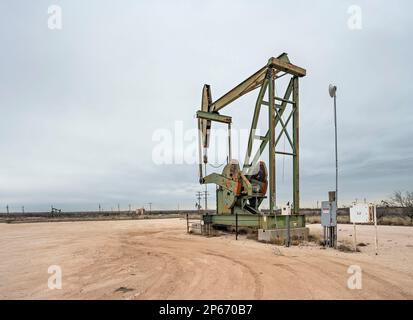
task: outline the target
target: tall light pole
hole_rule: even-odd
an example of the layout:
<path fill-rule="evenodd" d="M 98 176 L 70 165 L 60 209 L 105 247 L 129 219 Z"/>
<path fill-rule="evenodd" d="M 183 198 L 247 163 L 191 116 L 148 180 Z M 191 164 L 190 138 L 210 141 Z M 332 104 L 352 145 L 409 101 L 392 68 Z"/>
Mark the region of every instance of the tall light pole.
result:
<path fill-rule="evenodd" d="M 336 204 L 338 210 L 338 159 L 337 140 L 337 124 L 336 105 L 336 95 L 337 87 L 331 84 L 329 86 L 329 92 L 330 96 L 334 99 L 334 114 L 335 134 L 335 154 L 336 174 Z"/>
<path fill-rule="evenodd" d="M 335 135 L 335 154 L 336 174 L 336 185 L 335 196 L 336 208 L 338 214 L 338 207 L 339 209 L 338 202 L 338 160 L 337 139 L 337 123 L 336 102 L 336 95 L 337 87 L 334 85 L 330 84 L 329 86 L 329 90 L 330 98 L 331 96 L 334 100 L 334 115 Z M 337 227 L 335 227 L 334 236 L 333 234 L 334 247 L 337 248 Z"/>

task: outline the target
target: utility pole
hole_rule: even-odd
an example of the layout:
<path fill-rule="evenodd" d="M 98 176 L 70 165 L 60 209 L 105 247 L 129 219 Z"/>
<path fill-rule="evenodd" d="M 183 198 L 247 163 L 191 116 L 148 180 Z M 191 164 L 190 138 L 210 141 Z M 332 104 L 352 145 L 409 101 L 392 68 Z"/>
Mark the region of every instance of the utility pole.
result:
<path fill-rule="evenodd" d="M 24 215 L 25 211 L 24 206 L 22 206 L 22 212 Z"/>
<path fill-rule="evenodd" d="M 101 204 L 99 204 L 99 212 L 101 212 Z"/>
<path fill-rule="evenodd" d="M 9 214 L 9 205 L 6 206 L 7 214 L 8 216 Z"/>
<path fill-rule="evenodd" d="M 117 208 L 118 206 L 118 213 L 120 213 L 120 205 L 119 202 Z"/>
<path fill-rule="evenodd" d="M 338 158 L 337 139 L 337 122 L 336 103 L 336 95 L 337 87 L 332 85 L 330 85 L 329 88 L 329 92 L 331 97 L 334 98 L 334 115 L 335 135 L 335 155 L 336 175 L 336 203 L 338 209 Z"/>
<path fill-rule="evenodd" d="M 197 205 L 198 213 L 199 213 L 201 206 L 201 200 L 202 194 L 201 196 L 202 192 L 200 191 L 198 191 L 196 195 L 197 197 L 197 202 L 198 200 Z"/>
<path fill-rule="evenodd" d="M 329 89 L 329 93 L 332 98 L 334 98 L 334 115 L 335 135 L 335 158 L 336 174 L 335 199 L 337 214 L 339 209 L 338 200 L 338 158 L 337 137 L 337 122 L 336 101 L 336 96 L 337 86 L 331 85 L 330 83 Z M 335 232 L 335 238 L 334 236 L 335 246 L 337 243 L 337 232 Z"/>
<path fill-rule="evenodd" d="M 151 202 L 147 204 L 149 204 L 149 213 L 151 213 L 151 209 L 152 203 Z"/>
<path fill-rule="evenodd" d="M 208 203 L 207 200 L 209 194 L 207 188 L 206 189 L 204 192 L 205 207 L 205 211 L 209 210 L 208 209 L 207 204 Z M 206 183 L 205 186 L 207 186 Z"/>

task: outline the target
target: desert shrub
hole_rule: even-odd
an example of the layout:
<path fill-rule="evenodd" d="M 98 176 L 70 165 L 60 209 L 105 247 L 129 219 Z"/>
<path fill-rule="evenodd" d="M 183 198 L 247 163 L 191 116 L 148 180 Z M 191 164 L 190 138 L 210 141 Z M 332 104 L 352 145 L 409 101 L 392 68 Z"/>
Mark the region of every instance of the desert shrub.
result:
<path fill-rule="evenodd" d="M 345 244 L 339 244 L 337 248 L 339 251 L 348 253 L 350 252 L 354 252 L 354 248 L 349 245 Z M 356 252 L 360 252 L 360 251 L 357 247 Z"/>

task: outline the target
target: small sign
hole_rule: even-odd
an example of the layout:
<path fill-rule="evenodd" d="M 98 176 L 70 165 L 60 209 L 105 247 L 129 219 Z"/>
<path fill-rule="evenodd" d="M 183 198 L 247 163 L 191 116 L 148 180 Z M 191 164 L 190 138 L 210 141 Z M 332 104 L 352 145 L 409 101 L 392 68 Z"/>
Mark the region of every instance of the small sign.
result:
<path fill-rule="evenodd" d="M 282 215 L 284 215 L 282 216 L 291 215 L 291 206 L 287 205 L 289 206 L 283 206 L 282 209 Z"/>
<path fill-rule="evenodd" d="M 367 223 L 374 222 L 374 206 L 367 204 L 354 204 L 350 209 L 350 222 L 353 223 Z"/>

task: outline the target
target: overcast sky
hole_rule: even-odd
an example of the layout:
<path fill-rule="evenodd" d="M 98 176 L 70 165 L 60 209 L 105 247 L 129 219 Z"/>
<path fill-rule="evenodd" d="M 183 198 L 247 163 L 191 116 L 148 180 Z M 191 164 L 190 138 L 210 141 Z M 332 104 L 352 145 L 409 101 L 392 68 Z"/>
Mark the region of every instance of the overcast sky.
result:
<path fill-rule="evenodd" d="M 412 33 L 412 1 L 107 1 L 97 0 L 43 1 L 2 0 L 0 4 L 0 212 L 8 205 L 17 212 L 24 205 L 27 210 L 49 210 L 51 204 L 64 210 L 97 209 L 99 203 L 106 209 L 129 206 L 140 207 L 152 201 L 154 209 L 194 208 L 196 191 L 203 189 L 197 182 L 197 165 L 189 163 L 161 165 L 154 164 L 153 151 L 159 143 L 153 139 L 160 130 L 168 130 L 176 135 L 175 127 L 182 124 L 184 133 L 196 127 L 194 115 L 200 104 L 203 83 L 211 84 L 213 99 L 217 98 L 266 64 L 268 58 L 286 52 L 293 63 L 307 69 L 307 76 L 300 81 L 301 97 L 301 190 L 302 206 L 316 206 L 316 202 L 327 198 L 327 192 L 335 187 L 333 107 L 327 88 L 331 81 L 338 86 L 338 115 L 340 178 L 340 202 L 348 204 L 356 198 L 377 201 L 388 198 L 394 190 L 413 190 Z M 221 112 L 233 116 L 235 130 L 250 128 L 255 92 Z M 290 162 L 281 158 L 277 161 L 279 204 L 291 200 Z M 59 5 L 62 10 L 62 29 L 49 29 L 49 5 Z M 362 28 L 354 30 L 349 28 L 348 21 L 353 15 L 347 11 L 352 4 L 361 8 Z M 241 154 L 245 151 L 246 141 L 241 142 Z"/>

